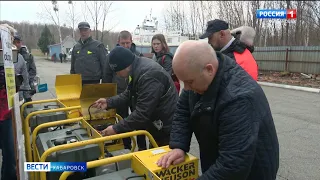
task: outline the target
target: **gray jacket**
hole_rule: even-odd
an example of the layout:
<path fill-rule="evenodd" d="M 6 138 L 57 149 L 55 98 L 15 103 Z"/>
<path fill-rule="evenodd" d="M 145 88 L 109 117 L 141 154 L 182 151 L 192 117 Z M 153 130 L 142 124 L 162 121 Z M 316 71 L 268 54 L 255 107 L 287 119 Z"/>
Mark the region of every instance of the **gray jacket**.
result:
<path fill-rule="evenodd" d="M 23 57 L 26 62 L 28 74 L 29 74 L 29 82 L 33 82 L 34 78 L 37 74 L 36 66 L 34 60 L 34 58 L 32 54 L 27 52 L 20 49 L 19 52 Z"/>
<path fill-rule="evenodd" d="M 80 39 L 78 42 L 73 48 L 71 56 L 71 65 L 70 74 L 81 74 L 82 78 L 82 80 L 98 80 L 102 79 L 102 82 L 105 82 L 106 62 L 106 58 L 107 52 L 104 45 L 100 42 L 89 37 L 86 41 L 82 42 Z"/>
<path fill-rule="evenodd" d="M 19 74 L 23 76 L 23 82 L 21 86 L 20 85 L 20 89 L 30 90 L 31 89 L 29 83 L 29 74 L 28 74 L 26 62 L 21 54 L 18 53 L 18 62 L 14 63 L 15 74 L 17 75 Z M 20 100 L 21 98 L 22 93 L 24 98 L 29 98 L 31 97 L 29 92 L 27 91 L 23 91 L 23 93 L 19 91 L 20 96 Z"/>

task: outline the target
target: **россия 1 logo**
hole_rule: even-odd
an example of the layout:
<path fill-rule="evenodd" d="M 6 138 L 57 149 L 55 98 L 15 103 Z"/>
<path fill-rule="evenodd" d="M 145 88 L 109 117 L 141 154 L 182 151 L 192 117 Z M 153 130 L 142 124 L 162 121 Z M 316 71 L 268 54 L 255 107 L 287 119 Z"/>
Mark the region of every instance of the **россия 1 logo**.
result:
<path fill-rule="evenodd" d="M 262 19 L 296 19 L 296 9 L 282 9 L 278 10 L 268 9 L 258 9 L 256 12 L 256 17 Z"/>

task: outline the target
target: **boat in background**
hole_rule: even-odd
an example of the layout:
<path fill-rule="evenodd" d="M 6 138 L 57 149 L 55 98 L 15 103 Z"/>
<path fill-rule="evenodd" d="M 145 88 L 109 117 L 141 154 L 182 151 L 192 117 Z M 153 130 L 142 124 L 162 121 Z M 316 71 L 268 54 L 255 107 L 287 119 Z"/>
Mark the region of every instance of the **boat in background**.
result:
<path fill-rule="evenodd" d="M 183 42 L 189 40 L 189 36 L 183 36 L 181 31 L 176 31 L 164 32 L 164 33 L 158 30 L 158 22 L 156 18 L 157 17 L 152 17 L 150 12 L 150 14 L 149 19 L 146 15 L 146 17 L 142 23 L 142 25 L 137 25 L 137 26 L 132 34 L 133 42 L 136 46 L 136 49 L 140 52 L 144 54 L 151 53 L 151 43 L 152 37 L 156 34 L 163 34 L 170 49 L 170 52 L 174 54 L 178 46 Z"/>

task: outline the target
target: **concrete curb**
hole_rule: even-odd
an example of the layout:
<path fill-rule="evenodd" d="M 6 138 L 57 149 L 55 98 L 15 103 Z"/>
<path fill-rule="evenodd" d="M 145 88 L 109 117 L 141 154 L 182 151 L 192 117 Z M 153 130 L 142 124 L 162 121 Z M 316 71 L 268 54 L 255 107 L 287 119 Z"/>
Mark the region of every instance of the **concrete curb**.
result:
<path fill-rule="evenodd" d="M 265 82 L 259 82 L 258 80 L 258 84 L 262 85 L 263 86 L 277 87 L 280 88 L 289 89 L 303 91 L 315 93 L 320 93 L 320 89 L 314 88 L 305 87 L 299 86 L 294 86 L 290 85 L 280 84 Z"/>

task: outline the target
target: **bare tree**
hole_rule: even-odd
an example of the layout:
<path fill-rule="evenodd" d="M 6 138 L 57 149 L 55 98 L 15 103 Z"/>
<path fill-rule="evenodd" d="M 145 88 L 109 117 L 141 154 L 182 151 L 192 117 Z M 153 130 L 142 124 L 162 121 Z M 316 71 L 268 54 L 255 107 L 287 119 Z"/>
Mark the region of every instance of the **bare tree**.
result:
<path fill-rule="evenodd" d="M 196 36 L 198 32 L 198 30 L 197 15 L 195 10 L 197 7 L 197 1 L 193 0 L 191 1 L 189 1 L 189 9 L 193 10 L 191 11 L 190 12 L 190 27 L 192 39 L 196 39 Z"/>
<path fill-rule="evenodd" d="M 166 30 L 175 31 L 181 31 L 182 34 L 187 34 L 189 33 L 188 26 L 188 22 L 185 10 L 185 3 L 182 1 L 176 1 L 174 2 L 170 2 L 170 8 L 166 9 L 166 11 L 164 15 L 164 18 L 166 26 Z"/>
<path fill-rule="evenodd" d="M 102 17 L 104 16 L 100 15 L 101 11 L 102 13 L 103 3 L 105 2 L 99 1 L 88 1 L 90 2 L 85 1 L 85 2 L 87 8 L 90 13 L 91 18 L 93 23 L 94 23 L 94 30 L 96 38 L 97 40 L 99 37 L 98 30 L 98 26 Z"/>
<path fill-rule="evenodd" d="M 82 17 L 84 18 L 80 21 L 84 21 L 88 22 L 88 11 L 87 4 L 85 3 L 81 3 Z"/>
<path fill-rule="evenodd" d="M 76 22 L 80 19 L 79 18 L 78 14 L 75 14 L 74 8 L 75 10 L 75 2 L 73 1 L 68 1 L 69 6 L 68 7 L 69 11 L 65 14 L 67 14 L 69 18 L 69 24 L 71 24 L 72 30 L 72 37 L 75 38 L 75 26 Z"/>
<path fill-rule="evenodd" d="M 119 24 L 120 23 L 117 23 L 107 30 L 105 31 L 106 24 L 106 20 L 109 19 L 109 20 L 112 18 L 107 18 L 108 16 L 113 10 L 111 10 L 111 9 L 113 2 L 105 1 L 104 0 L 102 7 L 103 11 L 102 16 L 103 17 L 102 24 L 101 36 L 100 39 L 101 37 L 101 42 L 103 42 L 104 37 L 105 33 L 109 33 L 113 28 Z"/>
<path fill-rule="evenodd" d="M 319 27 L 320 29 L 320 2 L 316 1 L 293 1 L 289 0 L 283 1 L 260 1 L 259 0 L 246 2 L 224 1 L 215 2 L 211 1 L 188 1 L 188 11 L 182 5 L 177 2 L 171 4 L 165 11 L 164 15 L 165 25 L 167 30 L 174 30 L 183 27 L 188 30 L 192 34 L 197 34 L 203 32 L 206 27 L 206 22 L 215 18 L 215 9 L 218 9 L 218 18 L 228 21 L 231 29 L 241 26 L 246 25 L 253 27 L 256 31 L 255 46 L 280 46 L 303 45 L 318 45 L 320 38 Z M 260 19 L 256 17 L 256 9 L 265 9 L 267 8 L 276 9 L 297 9 L 297 18 L 294 20 L 266 19 Z M 181 24 L 182 17 L 185 17 L 183 21 L 186 24 Z M 190 12 L 188 14 L 182 12 Z"/>
<path fill-rule="evenodd" d="M 307 19 L 309 20 L 315 25 L 319 28 L 320 28 L 320 2 L 318 1 L 305 1 L 307 8 L 308 9 L 310 10 L 305 14 Z"/>
<path fill-rule="evenodd" d="M 59 40 L 61 44 L 62 40 L 61 31 L 60 22 L 59 11 L 58 2 L 53 0 L 52 2 L 51 0 L 52 5 L 52 9 L 46 6 L 45 2 L 42 2 L 41 4 L 44 11 L 42 11 L 39 15 L 44 18 L 53 22 L 55 25 L 58 31 L 59 35 Z"/>
<path fill-rule="evenodd" d="M 200 3 L 199 6 L 197 6 L 196 12 L 198 12 L 197 17 L 200 24 L 199 24 L 201 28 L 201 31 L 204 32 L 206 27 L 206 25 L 205 12 L 206 8 L 203 1 L 202 0 L 198 2 Z"/>
<path fill-rule="evenodd" d="M 198 26 L 201 27 L 201 32 L 205 31 L 206 27 L 206 23 L 211 20 L 213 20 L 215 16 L 215 12 L 212 10 L 216 9 L 214 7 L 217 5 L 216 2 L 210 1 L 204 1 L 202 0 L 197 2 L 198 5 L 196 6 L 197 18 L 199 23 Z"/>

